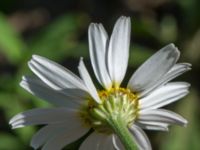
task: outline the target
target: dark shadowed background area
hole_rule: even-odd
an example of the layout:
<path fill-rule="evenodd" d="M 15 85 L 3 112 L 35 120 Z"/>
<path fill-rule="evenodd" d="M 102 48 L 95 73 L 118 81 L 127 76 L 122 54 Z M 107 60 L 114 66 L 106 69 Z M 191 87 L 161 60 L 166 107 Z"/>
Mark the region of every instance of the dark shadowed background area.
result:
<path fill-rule="evenodd" d="M 162 132 L 148 131 L 147 133 L 155 150 L 200 150 L 200 93 L 199 75 L 200 71 L 200 15 L 199 10 L 200 0 L 62 0 L 58 1 L 48 0 L 1 0 L 0 3 L 0 150 L 27 150 L 31 149 L 29 145 L 30 140 L 33 134 L 37 131 L 39 127 L 29 127 L 12 130 L 8 124 L 9 119 L 14 115 L 20 112 L 37 107 L 48 107 L 49 104 L 31 95 L 20 87 L 19 83 L 23 74 L 32 74 L 28 68 L 27 63 L 32 54 L 38 54 L 46 57 L 58 62 L 76 73 L 80 55 L 84 57 L 88 69 L 93 74 L 89 60 L 88 53 L 88 46 L 87 33 L 88 25 L 92 22 L 101 22 L 110 34 L 117 18 L 122 15 L 130 16 L 132 23 L 131 45 L 129 66 L 126 78 L 123 83 L 124 86 L 136 68 L 150 56 L 165 45 L 172 42 L 176 44 L 182 53 L 179 62 L 191 62 L 194 68 L 189 72 L 176 79 L 178 81 L 186 81 L 192 84 L 190 94 L 183 99 L 166 107 L 182 115 L 190 121 L 186 128 L 174 126 L 170 127 L 170 132 Z M 84 137 L 82 139 L 73 143 L 66 147 L 66 150 L 77 150 Z"/>

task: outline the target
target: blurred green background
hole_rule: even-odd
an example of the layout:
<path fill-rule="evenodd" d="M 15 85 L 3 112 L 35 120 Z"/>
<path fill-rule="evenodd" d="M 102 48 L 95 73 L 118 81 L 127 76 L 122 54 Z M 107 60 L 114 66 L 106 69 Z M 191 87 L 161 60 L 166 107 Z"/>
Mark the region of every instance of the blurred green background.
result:
<path fill-rule="evenodd" d="M 112 28 L 117 18 L 122 15 L 130 16 L 132 20 L 132 31 L 130 57 L 128 70 L 124 84 L 127 82 L 134 70 L 152 54 L 165 45 L 172 42 L 176 44 L 181 52 L 181 57 L 180 62 L 191 62 L 194 68 L 189 72 L 176 79 L 186 81 L 192 84 L 190 94 L 183 99 L 166 107 L 182 115 L 190 121 L 187 128 L 172 126 L 169 132 L 160 132 L 148 131 L 147 133 L 155 150 L 200 150 L 200 96 L 199 92 L 200 88 L 199 79 L 200 69 L 199 65 L 200 61 L 200 14 L 199 12 L 200 0 L 104 0 L 62 0 L 58 1 L 48 0 L 1 0 L 0 3 L 0 150 L 26 150 L 31 149 L 29 145 L 31 136 L 36 132 L 39 127 L 29 127 L 12 130 L 8 124 L 9 119 L 14 115 L 20 112 L 37 107 L 48 107 L 49 104 L 31 95 L 20 87 L 19 83 L 23 74 L 32 74 L 28 68 L 27 63 L 32 54 L 38 54 L 49 58 L 60 63 L 77 74 L 77 67 L 80 56 L 84 56 L 88 69 L 92 72 L 90 63 L 88 57 L 88 52 L 87 29 L 90 22 L 102 22 L 110 35 Z M 69 150 L 76 150 L 81 142 L 81 140 L 66 147 Z"/>

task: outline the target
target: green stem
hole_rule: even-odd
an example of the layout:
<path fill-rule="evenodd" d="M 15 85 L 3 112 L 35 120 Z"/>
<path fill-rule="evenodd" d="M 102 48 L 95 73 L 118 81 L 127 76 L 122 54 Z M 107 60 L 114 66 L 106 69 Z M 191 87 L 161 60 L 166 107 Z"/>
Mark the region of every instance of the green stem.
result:
<path fill-rule="evenodd" d="M 122 119 L 119 117 L 110 117 L 108 121 L 109 125 L 111 126 L 115 133 L 117 135 L 124 146 L 126 150 L 137 150 L 136 144 L 134 142 L 132 134 L 130 132 L 124 122 L 123 119 Z"/>

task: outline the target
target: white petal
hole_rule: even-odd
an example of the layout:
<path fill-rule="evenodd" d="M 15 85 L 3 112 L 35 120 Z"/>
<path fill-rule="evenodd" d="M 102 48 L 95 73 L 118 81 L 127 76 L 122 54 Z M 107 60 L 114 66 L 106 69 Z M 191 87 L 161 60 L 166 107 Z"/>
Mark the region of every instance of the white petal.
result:
<path fill-rule="evenodd" d="M 140 66 L 132 76 L 128 84 L 128 88 L 129 88 L 133 91 L 137 92 L 141 92 L 149 88 L 158 82 L 161 78 L 163 76 L 171 69 L 178 59 L 180 54 L 180 53 L 176 47 L 175 48 L 174 44 L 169 44 L 160 50 L 152 56 L 144 63 L 143 63 L 141 67 Z"/>
<path fill-rule="evenodd" d="M 169 125 L 165 123 L 156 122 L 148 121 L 138 121 L 137 119 L 137 122 L 135 124 L 143 129 L 150 130 L 155 130 L 164 131 L 168 131 L 168 127 Z"/>
<path fill-rule="evenodd" d="M 48 85 L 53 88 L 55 89 L 70 88 L 78 88 L 84 90 L 85 90 L 85 85 L 84 87 L 83 83 L 80 78 L 67 69 L 60 65 L 46 58 L 40 56 L 34 55 L 33 56 L 31 60 L 28 64 L 31 70 L 42 80 Z"/>
<path fill-rule="evenodd" d="M 125 150 L 124 146 L 123 145 L 118 137 L 119 136 L 113 135 L 112 140 L 113 138 L 113 145 L 115 148 L 115 150 Z"/>
<path fill-rule="evenodd" d="M 112 144 L 112 135 L 103 134 L 94 132 L 90 135 L 89 135 L 81 145 L 79 149 L 80 150 L 114 150 L 114 148 Z"/>
<path fill-rule="evenodd" d="M 80 75 L 82 78 L 84 83 L 88 90 L 88 91 L 90 94 L 98 104 L 99 102 L 100 104 L 101 100 L 99 98 L 97 91 L 88 72 L 85 66 L 82 58 L 81 57 L 80 62 L 78 68 Z"/>
<path fill-rule="evenodd" d="M 139 117 L 139 121 L 148 121 L 164 123 L 171 124 L 175 124 L 179 125 L 184 126 L 187 124 L 187 120 L 185 119 L 181 116 L 171 111 L 166 110 L 162 109 L 158 109 L 154 110 L 148 110 L 140 111 Z"/>
<path fill-rule="evenodd" d="M 163 85 L 177 77 L 182 74 L 186 72 L 187 71 L 191 70 L 191 64 L 187 63 L 180 63 L 176 64 L 169 70 L 167 74 L 162 77 L 161 79 L 156 82 L 156 84 L 155 84 L 149 88 L 143 91 L 141 92 L 143 93 L 140 93 L 139 97 L 143 97 L 145 96 L 157 88 Z"/>
<path fill-rule="evenodd" d="M 91 23 L 93 24 L 90 24 L 88 32 L 89 42 L 89 46 L 90 58 L 92 65 L 93 69 L 97 79 L 102 86 L 107 89 L 111 88 L 112 84 L 109 75 L 107 71 L 106 64 L 106 50 L 107 46 L 108 38 L 107 34 L 102 24 L 97 24 Z"/>
<path fill-rule="evenodd" d="M 62 128 L 59 128 L 55 127 L 61 124 L 59 124 L 50 124 L 52 125 L 47 125 L 39 130 L 36 134 L 35 133 L 31 140 L 31 147 L 35 148 L 33 149 L 38 149 L 40 147 L 52 137 L 56 134 L 62 130 Z"/>
<path fill-rule="evenodd" d="M 141 99 L 140 98 L 139 104 L 140 102 L 141 109 L 154 109 L 159 108 L 174 102 L 178 100 L 188 94 L 188 89 L 190 85 L 191 84 L 189 84 L 185 82 L 171 82 L 155 90 L 149 95 Z"/>
<path fill-rule="evenodd" d="M 66 134 L 67 135 L 71 134 L 72 130 L 80 128 L 80 123 L 78 122 L 72 122 L 68 121 L 68 122 L 53 124 L 47 125 L 39 130 L 32 138 L 31 141 L 31 146 L 35 149 L 37 149 L 43 145 L 51 139 L 51 138 L 56 136 L 62 133 Z"/>
<path fill-rule="evenodd" d="M 108 50 L 108 58 L 107 63 L 110 76 L 112 81 L 114 82 L 115 86 L 119 86 L 123 79 L 125 75 L 128 63 L 129 53 L 130 36 L 131 28 L 131 24 L 130 19 L 131 18 L 122 16 L 117 21 L 114 27 L 113 32 L 111 36 L 109 45 Z"/>
<path fill-rule="evenodd" d="M 55 90 L 49 87 L 41 80 L 35 77 L 33 77 L 23 76 L 22 80 L 20 83 L 21 86 L 29 92 L 34 95 L 49 102 L 58 106 L 65 106 L 69 108 L 76 108 L 80 106 L 80 104 L 84 102 L 84 95 L 80 96 L 82 94 L 79 89 L 71 89 L 59 90 Z"/>
<path fill-rule="evenodd" d="M 61 132 L 52 137 L 48 141 L 42 148 L 42 150 L 61 150 L 67 145 L 75 141 L 76 140 L 77 140 L 81 137 L 88 132 L 88 129 L 84 128 L 81 126 L 74 126 L 76 127 L 72 127 L 70 131 L 68 128 L 66 128 L 62 131 L 64 132 Z"/>
<path fill-rule="evenodd" d="M 18 128 L 30 125 L 50 124 L 57 123 L 65 122 L 69 121 L 74 122 L 78 122 L 80 121 L 77 114 L 77 111 L 75 110 L 64 108 L 39 108 L 35 109 L 29 110 L 28 111 L 18 114 L 11 119 L 9 123 L 10 124 L 12 125 L 12 128 Z"/>
<path fill-rule="evenodd" d="M 152 148 L 151 149 L 151 144 L 147 136 L 141 128 L 135 125 L 132 125 L 130 128 L 130 130 L 132 133 L 134 137 L 135 141 L 135 142 L 138 146 L 140 150 L 151 150 Z"/>

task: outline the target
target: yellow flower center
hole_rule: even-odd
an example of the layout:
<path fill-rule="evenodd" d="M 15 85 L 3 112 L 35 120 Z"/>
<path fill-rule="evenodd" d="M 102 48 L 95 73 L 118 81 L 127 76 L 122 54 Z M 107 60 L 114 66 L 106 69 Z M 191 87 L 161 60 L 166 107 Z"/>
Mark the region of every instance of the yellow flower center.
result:
<path fill-rule="evenodd" d="M 139 107 L 138 106 L 138 101 L 137 94 L 132 93 L 129 89 L 121 88 L 113 88 L 108 91 L 103 90 L 98 92 L 100 98 L 102 102 L 100 104 L 96 103 L 93 99 L 88 99 L 87 104 L 82 108 L 81 113 L 80 113 L 85 125 L 91 127 L 95 130 L 102 133 L 112 133 L 112 129 L 110 127 L 108 123 L 109 118 L 115 118 L 117 117 L 122 119 L 127 126 L 131 125 L 134 121 L 137 116 Z"/>

